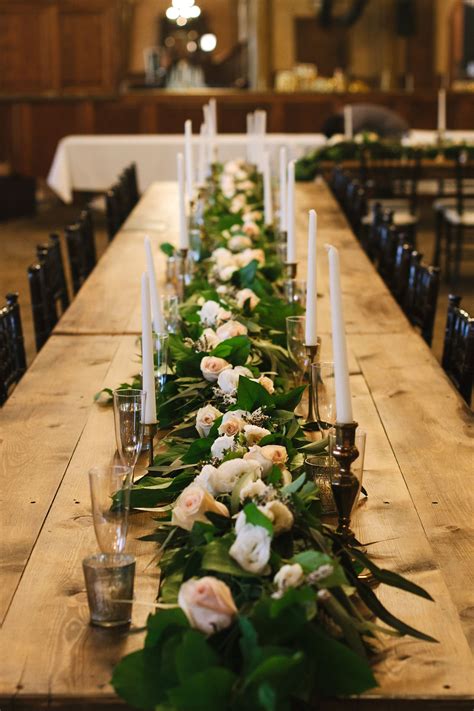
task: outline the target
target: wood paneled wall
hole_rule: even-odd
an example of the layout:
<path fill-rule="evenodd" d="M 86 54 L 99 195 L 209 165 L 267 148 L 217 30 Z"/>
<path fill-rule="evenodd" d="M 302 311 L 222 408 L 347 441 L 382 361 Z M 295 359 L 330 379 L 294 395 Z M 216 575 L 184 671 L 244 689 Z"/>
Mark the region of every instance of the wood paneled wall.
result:
<path fill-rule="evenodd" d="M 122 21 L 124 0 L 0 0 L 0 92 L 12 94 L 57 92 L 64 94 L 82 92 L 95 93 L 116 92 L 121 78 L 123 31 Z"/>
<path fill-rule="evenodd" d="M 58 141 L 65 136 L 75 134 L 119 134 L 178 133 L 182 131 L 185 119 L 192 118 L 194 132 L 198 132 L 202 117 L 202 106 L 211 97 L 208 92 L 182 93 L 158 91 L 125 94 L 117 98 L 91 97 L 69 97 L 18 99 L 0 99 L 0 159 L 9 160 L 13 168 L 25 174 L 39 177 L 47 175 Z M 243 132 L 246 126 L 246 114 L 259 107 L 268 111 L 268 131 L 273 132 L 309 133 L 320 131 L 325 120 L 346 103 L 367 102 L 385 105 L 400 113 L 413 128 L 436 129 L 437 93 L 433 91 L 407 93 L 399 92 L 356 94 L 287 94 L 268 92 L 215 91 L 211 94 L 217 98 L 219 131 L 224 133 Z M 474 126 L 474 95 L 467 93 L 449 92 L 447 118 L 449 128 L 469 130 Z"/>

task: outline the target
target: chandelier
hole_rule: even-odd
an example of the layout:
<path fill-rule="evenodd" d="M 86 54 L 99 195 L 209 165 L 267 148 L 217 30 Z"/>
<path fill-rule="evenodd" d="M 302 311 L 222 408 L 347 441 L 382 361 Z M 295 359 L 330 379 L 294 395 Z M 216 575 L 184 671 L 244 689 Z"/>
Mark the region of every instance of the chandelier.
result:
<path fill-rule="evenodd" d="M 166 16 L 170 21 L 175 21 L 177 25 L 181 27 L 187 24 L 188 20 L 197 18 L 201 15 L 201 10 L 199 6 L 195 4 L 195 0 L 172 0 L 172 4 L 166 9 Z"/>

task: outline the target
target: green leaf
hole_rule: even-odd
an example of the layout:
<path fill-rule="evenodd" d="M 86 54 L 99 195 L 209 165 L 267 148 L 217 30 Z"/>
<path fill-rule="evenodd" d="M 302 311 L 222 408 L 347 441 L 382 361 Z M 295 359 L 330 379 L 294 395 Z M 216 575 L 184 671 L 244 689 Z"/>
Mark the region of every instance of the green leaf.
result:
<path fill-rule="evenodd" d="M 378 580 L 382 583 L 404 590 L 424 598 L 433 602 L 432 596 L 424 589 L 400 575 L 394 572 L 384 569 L 379 568 L 373 561 L 359 550 L 355 548 L 350 548 L 350 554 L 366 567 L 374 576 Z"/>
<path fill-rule="evenodd" d="M 258 269 L 259 264 L 257 260 L 252 260 L 249 264 L 235 272 L 232 276 L 232 281 L 236 286 L 240 286 L 240 288 L 252 288 L 253 283 L 255 279 Z"/>
<path fill-rule="evenodd" d="M 300 651 L 293 654 L 282 655 L 275 655 L 265 660 L 254 669 L 247 677 L 245 681 L 245 686 L 255 683 L 260 683 L 286 674 L 301 663 L 303 659 L 303 655 Z"/>
<path fill-rule="evenodd" d="M 199 462 L 209 456 L 213 442 L 212 438 L 201 438 L 197 439 L 192 443 L 187 452 L 182 458 L 183 463 L 188 464 L 194 464 Z"/>
<path fill-rule="evenodd" d="M 243 510 L 246 518 L 247 522 L 253 525 L 262 527 L 266 529 L 268 533 L 272 536 L 273 534 L 273 526 L 271 520 L 264 514 L 259 510 L 255 503 L 251 502 L 246 505 Z"/>
<path fill-rule="evenodd" d="M 267 711 L 276 711 L 277 707 L 277 695 L 275 691 L 272 687 L 268 682 L 263 682 L 258 689 L 258 699 L 261 706 Z"/>
<path fill-rule="evenodd" d="M 239 565 L 229 554 L 229 549 L 235 537 L 233 536 L 225 536 L 219 539 L 215 539 L 208 544 L 204 550 L 201 566 L 203 570 L 208 570 L 240 577 L 255 577 L 255 574 L 243 570 Z"/>
<path fill-rule="evenodd" d="M 273 399 L 263 386 L 241 375 L 238 382 L 236 409 L 242 409 L 251 412 L 261 407 L 273 407 Z"/>
<path fill-rule="evenodd" d="M 296 493 L 304 484 L 306 480 L 306 473 L 303 473 L 293 481 L 287 485 L 282 488 L 283 495 Z"/>
<path fill-rule="evenodd" d="M 223 341 L 215 347 L 211 353 L 212 356 L 220 357 L 223 358 L 235 366 L 240 365 L 245 365 L 249 356 L 251 347 L 251 341 L 246 335 L 239 335 Z"/>
<path fill-rule="evenodd" d="M 274 395 L 274 403 L 276 408 L 286 410 L 294 410 L 297 406 L 301 400 L 304 391 L 307 386 L 300 386 L 293 389 L 286 393 Z"/>
<path fill-rule="evenodd" d="M 312 550 L 306 550 L 294 556 L 293 561 L 300 564 L 306 574 L 313 572 L 323 565 L 328 564 L 334 565 L 334 559 L 327 555 L 318 551 Z"/>
<path fill-rule="evenodd" d="M 149 616 L 147 622 L 147 635 L 145 641 L 145 648 L 151 648 L 163 643 L 163 641 L 171 635 L 175 634 L 177 630 L 189 628 L 189 623 L 183 611 L 179 608 L 174 609 L 160 610 L 154 614 Z"/>
<path fill-rule="evenodd" d="M 177 648 L 175 658 L 177 669 L 178 677 L 181 683 L 185 683 L 190 676 L 198 672 L 203 672 L 209 667 L 218 665 L 218 659 L 217 655 L 207 642 L 205 636 L 201 633 L 195 630 L 190 630 L 183 635 L 180 646 Z"/>
<path fill-rule="evenodd" d="M 237 677 L 228 669 L 215 666 L 189 676 L 180 687 L 172 689 L 168 692 L 169 699 L 174 708 L 189 711 L 221 711 L 227 707 L 232 693 L 232 689 Z"/>
<path fill-rule="evenodd" d="M 166 242 L 160 245 L 160 249 L 166 256 L 170 257 L 174 256 L 175 251 L 175 247 L 170 243 Z"/>
<path fill-rule="evenodd" d="M 156 678 L 146 673 L 145 658 L 145 652 L 141 650 L 132 653 L 124 657 L 114 668 L 112 676 L 111 683 L 117 694 L 123 698 L 126 702 L 135 708 L 148 710 L 153 709 L 159 697 L 159 691 Z"/>

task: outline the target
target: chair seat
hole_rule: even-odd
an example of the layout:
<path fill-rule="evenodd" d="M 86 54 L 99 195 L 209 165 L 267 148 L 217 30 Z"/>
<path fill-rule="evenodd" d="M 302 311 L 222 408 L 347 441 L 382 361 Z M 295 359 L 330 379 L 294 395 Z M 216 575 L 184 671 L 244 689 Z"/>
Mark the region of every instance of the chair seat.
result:
<path fill-rule="evenodd" d="M 466 210 L 463 213 L 459 214 L 455 208 L 445 210 L 444 214 L 445 220 L 451 224 L 465 226 L 474 227 L 474 209 L 470 209 Z"/>
<path fill-rule="evenodd" d="M 396 226 L 407 226 L 414 225 L 418 223 L 419 219 L 418 215 L 414 215 L 408 212 L 402 211 L 395 211 L 393 214 L 393 224 Z M 373 220 L 373 215 L 369 213 L 362 218 L 362 225 L 371 225 Z"/>
<path fill-rule="evenodd" d="M 368 200 L 368 204 L 369 210 L 372 210 L 374 205 L 378 203 L 384 208 L 394 210 L 403 210 L 409 212 L 410 202 L 407 198 L 389 198 L 377 199 L 375 198 Z"/>

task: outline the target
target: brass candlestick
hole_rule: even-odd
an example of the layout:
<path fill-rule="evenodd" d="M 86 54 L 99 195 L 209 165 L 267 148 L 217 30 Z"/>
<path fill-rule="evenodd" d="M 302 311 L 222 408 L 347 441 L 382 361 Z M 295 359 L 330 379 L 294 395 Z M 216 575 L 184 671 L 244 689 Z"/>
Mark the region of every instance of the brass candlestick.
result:
<path fill-rule="evenodd" d="M 179 294 L 182 300 L 184 300 L 185 294 L 186 280 L 186 276 L 187 260 L 189 249 L 187 248 L 180 248 L 179 252 L 180 254 L 180 279 L 181 283 L 180 285 Z"/>
<path fill-rule="evenodd" d="M 351 464 L 359 455 L 355 442 L 355 433 L 358 425 L 355 421 L 350 423 L 336 423 L 335 428 L 336 432 L 335 439 L 336 439 L 332 454 L 339 466 L 339 474 L 332 478 L 331 486 L 338 513 L 338 526 L 336 532 L 341 535 L 343 543 L 355 543 L 355 536 L 350 527 L 352 509 L 359 490 L 359 482 L 351 470 Z"/>
<path fill-rule="evenodd" d="M 314 416 L 314 391 L 312 373 L 312 365 L 317 362 L 319 356 L 321 341 L 318 336 L 316 345 L 305 345 L 306 352 L 308 357 L 307 369 L 308 379 L 308 409 L 307 422 L 310 423 L 315 421 Z"/>
<path fill-rule="evenodd" d="M 143 440 L 142 451 L 149 451 L 149 466 L 153 466 L 154 456 L 154 439 L 158 430 L 158 423 L 152 423 L 150 424 L 144 424 L 144 433 Z"/>

